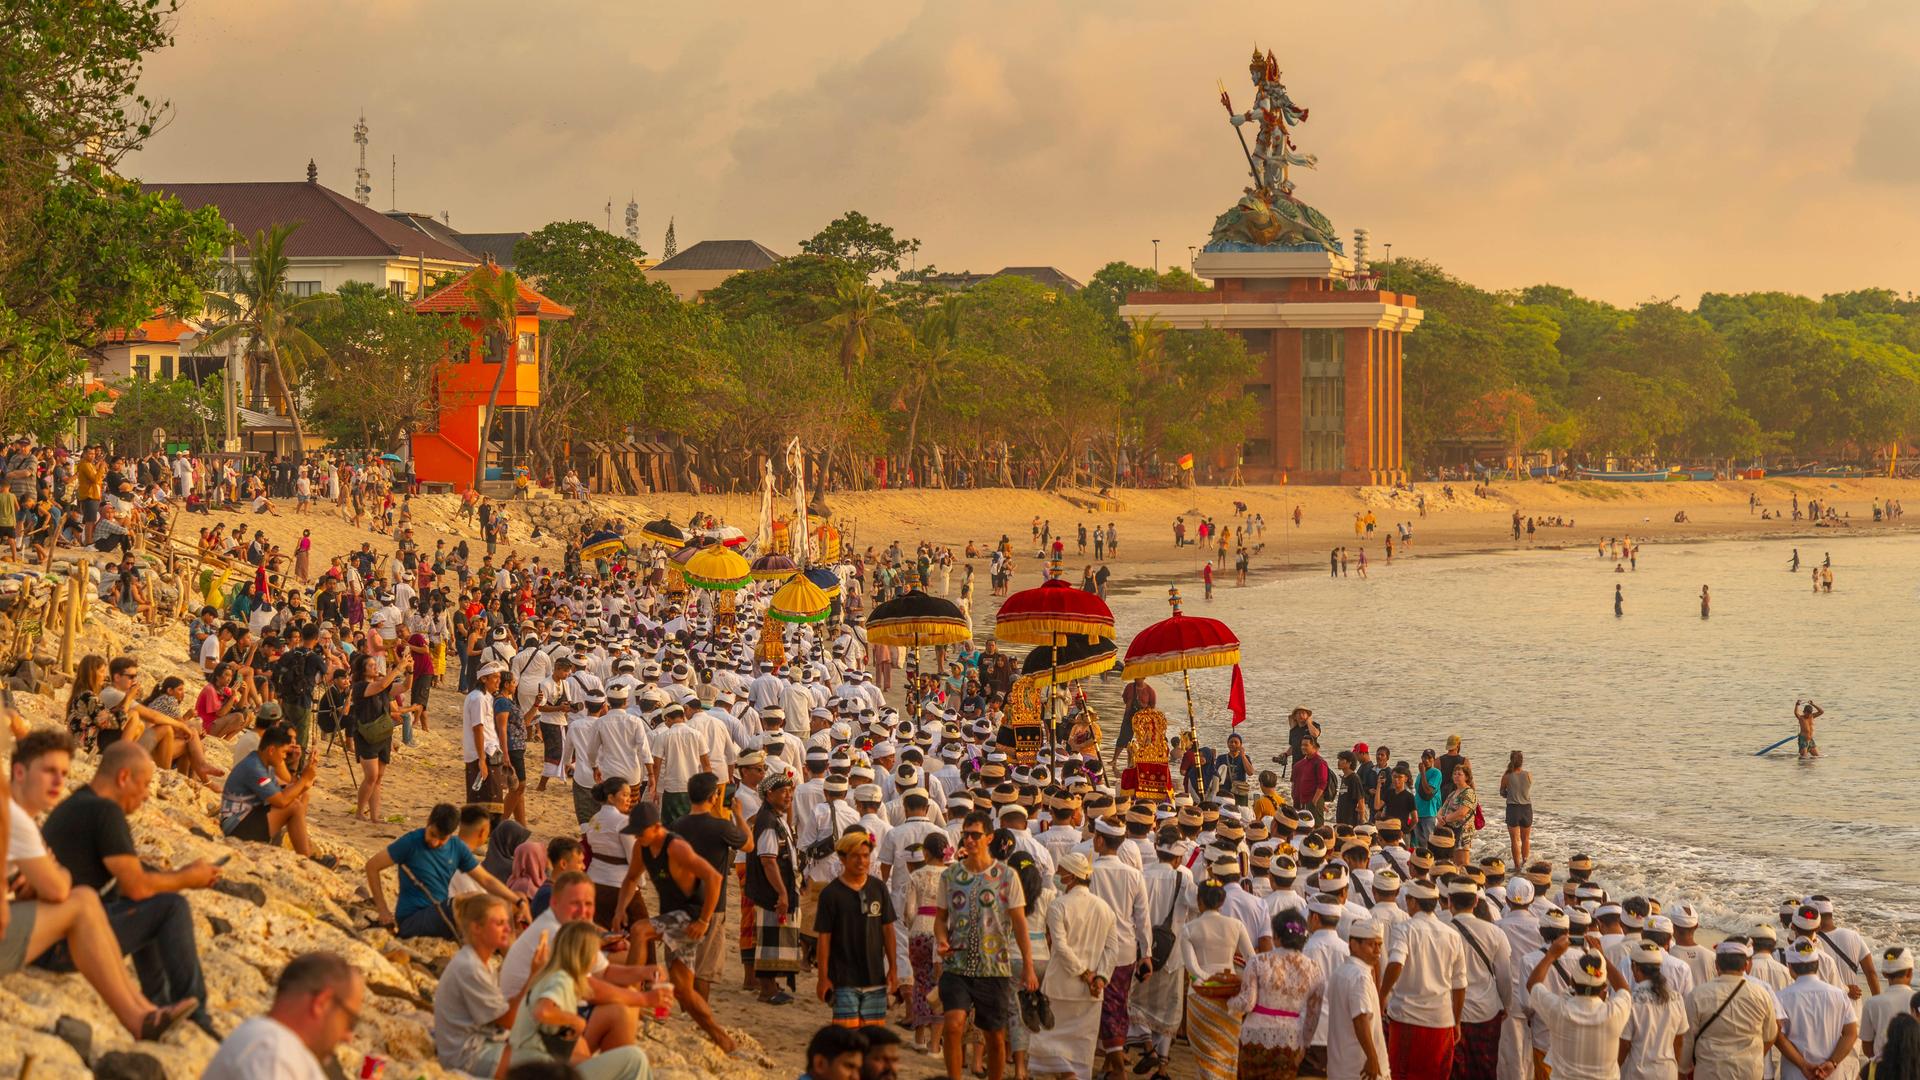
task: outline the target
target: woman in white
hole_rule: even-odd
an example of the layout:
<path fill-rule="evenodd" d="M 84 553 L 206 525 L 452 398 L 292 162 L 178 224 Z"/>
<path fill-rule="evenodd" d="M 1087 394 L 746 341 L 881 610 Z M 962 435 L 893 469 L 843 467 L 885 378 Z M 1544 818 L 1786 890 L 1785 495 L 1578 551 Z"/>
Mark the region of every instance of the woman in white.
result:
<path fill-rule="evenodd" d="M 1569 963 L 1571 985 L 1563 993 L 1545 985 L 1549 973 L 1569 949 L 1571 935 L 1557 938 L 1547 949 L 1528 977 L 1529 1006 L 1549 1032 L 1546 1063 L 1555 1080 L 1618 1080 L 1620 1076 L 1620 1042 L 1632 1008 L 1632 996 L 1621 973 L 1608 965 L 1600 952 L 1598 934 L 1589 934 L 1586 946 Z"/>
<path fill-rule="evenodd" d="M 1197 888 L 1200 913 L 1180 928 L 1175 950 L 1181 968 L 1190 983 L 1236 974 L 1254 957 L 1254 946 L 1242 920 L 1222 912 L 1228 886 L 1210 877 Z M 1197 1074 L 1205 1080 L 1227 1080 L 1235 1075 L 1241 1025 L 1238 1010 L 1230 1011 L 1223 999 L 1208 996 L 1190 987 L 1187 997 L 1189 1038 L 1195 1051 Z"/>
<path fill-rule="evenodd" d="M 1643 939 L 1632 945 L 1630 958 L 1634 981 L 1631 993 L 1631 1011 L 1620 1041 L 1620 1071 L 1622 1080 L 1677 1080 L 1679 1046 L 1689 1026 L 1683 996 L 1669 984 L 1662 970 L 1667 951 L 1655 942 Z"/>
<path fill-rule="evenodd" d="M 609 777 L 594 787 L 591 792 L 599 807 L 585 825 L 583 839 L 592 856 L 586 871 L 595 889 L 595 921 L 605 928 L 610 927 L 620 888 L 633 855 L 636 838 L 623 832 L 637 796 L 636 789 L 625 777 Z"/>

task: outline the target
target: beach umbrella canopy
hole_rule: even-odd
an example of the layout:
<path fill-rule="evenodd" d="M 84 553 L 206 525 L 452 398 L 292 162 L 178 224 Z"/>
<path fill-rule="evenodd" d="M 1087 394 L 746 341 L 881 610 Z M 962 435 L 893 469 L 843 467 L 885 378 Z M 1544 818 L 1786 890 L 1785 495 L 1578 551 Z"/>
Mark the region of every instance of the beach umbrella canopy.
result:
<path fill-rule="evenodd" d="M 1173 615 L 1143 629 L 1133 637 L 1126 650 L 1124 674 L 1128 680 L 1203 668 L 1237 666 L 1240 656 L 1240 644 L 1236 635 L 1223 623 L 1215 619 L 1186 615 L 1180 611 L 1176 595 Z"/>
<path fill-rule="evenodd" d="M 817 567 L 811 567 L 804 571 L 805 576 L 824 592 L 830 599 L 839 597 L 841 590 L 839 578 L 830 568 Z"/>
<path fill-rule="evenodd" d="M 1114 635 L 1114 616 L 1104 600 L 1059 578 L 1051 578 L 1039 586 L 1021 591 L 1008 597 L 1000 607 L 995 620 L 995 636 L 1005 641 L 1038 645 L 1053 645 L 1062 635 L 1078 635 L 1098 639 L 1112 639 Z"/>
<path fill-rule="evenodd" d="M 717 544 L 700 550 L 683 565 L 683 575 L 688 584 L 698 588 L 720 591 L 744 588 L 751 580 L 750 567 L 745 558 L 725 546 Z"/>
<path fill-rule="evenodd" d="M 1112 668 L 1117 662 L 1117 645 L 1111 640 L 1074 634 L 1066 636 L 1061 645 L 1043 645 L 1032 649 L 1022 661 L 1021 675 L 1049 675 L 1049 682 L 1058 684 L 1096 676 Z"/>
<path fill-rule="evenodd" d="M 831 607 L 831 598 L 804 575 L 794 573 L 788 581 L 777 590 L 770 599 L 767 613 L 770 618 L 787 623 L 809 623 L 821 621 L 828 617 Z"/>
<path fill-rule="evenodd" d="M 404 460 L 398 455 L 390 452 L 381 455 L 381 459 L 385 461 L 398 464 Z"/>
<path fill-rule="evenodd" d="M 625 540 L 620 534 L 611 530 L 599 530 L 589 535 L 580 552 L 582 559 L 596 559 L 610 556 L 625 550 Z"/>
<path fill-rule="evenodd" d="M 876 606 L 867 618 L 868 640 L 871 644 L 908 647 L 933 646 L 968 641 L 971 635 L 965 618 L 957 605 L 943 598 L 931 596 L 917 588 Z"/>
<path fill-rule="evenodd" d="M 783 554 L 769 553 L 754 560 L 750 565 L 750 573 L 756 581 L 783 581 L 792 576 L 798 569 L 793 560 Z"/>
<path fill-rule="evenodd" d="M 669 519 L 663 518 L 646 523 L 640 532 L 643 536 L 671 546 L 685 545 L 688 538 L 686 533 Z"/>

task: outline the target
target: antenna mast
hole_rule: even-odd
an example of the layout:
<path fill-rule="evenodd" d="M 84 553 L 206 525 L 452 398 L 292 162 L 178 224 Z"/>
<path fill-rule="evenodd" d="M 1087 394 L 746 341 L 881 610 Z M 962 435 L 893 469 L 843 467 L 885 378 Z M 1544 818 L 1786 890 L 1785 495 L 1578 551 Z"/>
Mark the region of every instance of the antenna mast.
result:
<path fill-rule="evenodd" d="M 625 209 L 625 235 L 628 240 L 638 243 L 639 239 L 639 230 L 638 225 L 639 209 L 636 196 L 630 195 L 630 200 Z"/>
<path fill-rule="evenodd" d="M 363 110 L 353 129 L 353 140 L 359 147 L 359 162 L 355 173 L 356 179 L 354 194 L 357 201 L 364 206 L 370 205 L 371 188 L 369 171 L 367 166 L 368 129 Z"/>

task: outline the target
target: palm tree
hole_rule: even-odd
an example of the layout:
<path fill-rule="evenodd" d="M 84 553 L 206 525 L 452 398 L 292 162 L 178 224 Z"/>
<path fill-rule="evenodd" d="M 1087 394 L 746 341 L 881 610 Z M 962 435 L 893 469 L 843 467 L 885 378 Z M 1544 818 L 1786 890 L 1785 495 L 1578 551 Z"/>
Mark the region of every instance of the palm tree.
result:
<path fill-rule="evenodd" d="M 324 356 L 324 349 L 299 325 L 337 302 L 328 294 L 297 299 L 287 293 L 289 261 L 285 253 L 285 242 L 301 223 L 276 224 L 253 235 L 245 261 L 234 268 L 235 277 L 227 291 L 207 294 L 208 308 L 222 321 L 205 336 L 204 346 L 211 347 L 244 338 L 249 357 L 263 352 L 270 362 L 293 429 L 296 462 L 304 458 L 304 432 L 294 388 L 295 377 L 307 362 Z"/>
<path fill-rule="evenodd" d="M 489 259 L 473 272 L 468 281 L 468 290 L 484 335 L 498 335 L 500 367 L 481 418 L 479 440 L 475 463 L 475 485 L 484 480 L 488 438 L 492 427 L 499 393 L 514 362 L 517 337 L 517 320 L 520 297 L 517 275 L 510 271 L 502 271 Z"/>
<path fill-rule="evenodd" d="M 913 401 L 907 441 L 906 458 L 909 469 L 913 464 L 917 447 L 917 429 L 923 405 L 928 397 L 940 398 L 943 384 L 951 374 L 954 366 L 953 351 L 957 340 L 960 318 L 965 306 L 963 298 L 957 295 L 943 297 L 939 306 L 925 316 L 916 333 L 918 352 L 896 404 L 903 405 L 905 396 L 911 394 Z"/>
<path fill-rule="evenodd" d="M 904 328 L 896 314 L 888 308 L 880 291 L 863 278 L 847 275 L 836 281 L 834 296 L 829 303 L 830 314 L 817 323 L 832 333 L 836 341 L 845 380 L 851 385 L 856 370 L 871 356 L 875 346 L 883 339 L 903 333 Z"/>

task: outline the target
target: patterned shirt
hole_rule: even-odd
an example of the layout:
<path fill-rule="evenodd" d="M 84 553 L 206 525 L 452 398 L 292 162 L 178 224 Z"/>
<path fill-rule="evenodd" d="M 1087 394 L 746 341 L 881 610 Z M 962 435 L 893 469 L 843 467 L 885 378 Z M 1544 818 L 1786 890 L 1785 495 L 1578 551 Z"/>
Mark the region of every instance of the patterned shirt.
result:
<path fill-rule="evenodd" d="M 940 906 L 947 914 L 947 935 L 953 951 L 945 962 L 945 970 L 970 977 L 1011 977 L 1014 942 L 1010 911 L 1024 907 L 1025 897 L 1017 874 L 1005 864 L 995 860 L 985 871 L 976 873 L 958 861 L 945 870 L 940 880 Z"/>

